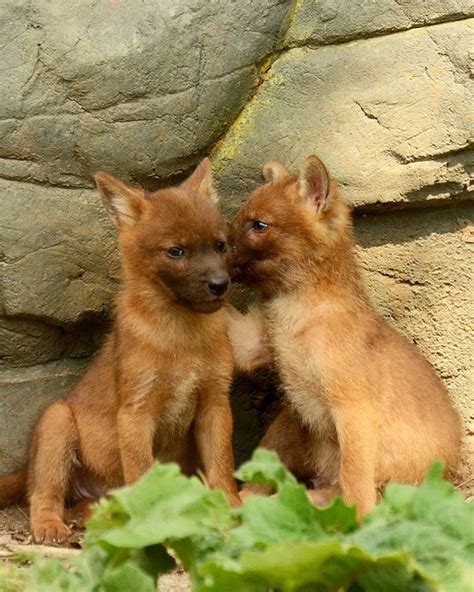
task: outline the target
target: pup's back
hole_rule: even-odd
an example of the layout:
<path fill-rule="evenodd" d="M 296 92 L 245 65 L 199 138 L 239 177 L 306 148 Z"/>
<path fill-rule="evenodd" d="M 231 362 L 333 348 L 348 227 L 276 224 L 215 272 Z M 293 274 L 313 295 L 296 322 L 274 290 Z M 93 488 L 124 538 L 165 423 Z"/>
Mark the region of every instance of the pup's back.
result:
<path fill-rule="evenodd" d="M 380 347 L 375 351 L 380 373 L 381 383 L 380 388 L 381 394 L 380 401 L 382 416 L 387 419 L 380 424 L 380 443 L 387 453 L 380 455 L 379 479 L 382 483 L 393 479 L 404 482 L 419 482 L 424 478 L 426 471 L 435 458 L 445 463 L 448 474 L 452 474 L 456 468 L 461 437 L 461 426 L 459 417 L 453 407 L 446 389 L 429 362 L 425 359 L 411 342 L 380 319 L 381 327 Z M 410 450 L 416 450 L 416 461 L 407 463 Z"/>

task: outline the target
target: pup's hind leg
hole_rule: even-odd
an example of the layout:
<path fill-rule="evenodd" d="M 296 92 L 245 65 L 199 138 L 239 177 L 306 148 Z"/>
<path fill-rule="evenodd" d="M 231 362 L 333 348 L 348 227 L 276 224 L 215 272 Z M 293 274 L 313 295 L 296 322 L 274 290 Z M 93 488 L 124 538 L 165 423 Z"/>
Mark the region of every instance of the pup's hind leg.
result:
<path fill-rule="evenodd" d="M 311 445 L 309 435 L 289 408 L 285 407 L 277 416 L 271 424 L 260 443 L 259 447 L 265 448 L 276 452 L 287 469 L 295 475 L 298 479 L 307 480 L 315 476 L 309 462 L 311 457 L 310 450 Z M 271 494 L 273 488 L 261 485 L 249 485 L 245 486 L 241 493 L 241 498 L 244 499 L 251 493 Z"/>
<path fill-rule="evenodd" d="M 340 406 L 335 409 L 336 426 L 341 455 L 340 460 L 339 483 L 343 494 L 343 498 L 346 503 L 352 503 L 356 504 L 358 519 L 362 517 L 375 506 L 377 493 L 375 478 L 377 421 L 373 407 L 369 404 L 364 405 L 360 400 L 357 406 L 352 405 Z"/>
<path fill-rule="evenodd" d="M 64 503 L 70 479 L 74 455 L 77 449 L 78 435 L 72 411 L 69 405 L 64 402 L 57 402 L 47 409 L 41 418 L 35 430 L 28 475 L 28 490 L 30 502 L 30 508 L 31 528 L 34 540 L 40 543 L 62 543 L 67 541 L 70 530 L 63 521 L 64 509 Z"/>

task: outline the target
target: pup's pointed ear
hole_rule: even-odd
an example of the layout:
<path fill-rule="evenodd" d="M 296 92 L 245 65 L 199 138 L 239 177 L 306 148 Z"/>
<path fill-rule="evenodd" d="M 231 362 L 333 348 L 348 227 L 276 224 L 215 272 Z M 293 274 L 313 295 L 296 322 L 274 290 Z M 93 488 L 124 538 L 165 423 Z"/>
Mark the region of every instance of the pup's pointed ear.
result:
<path fill-rule="evenodd" d="M 129 187 L 119 180 L 103 172 L 99 172 L 94 175 L 95 181 L 105 206 L 114 223 L 118 226 L 130 225 L 137 221 L 143 211 L 145 202 L 144 193 L 141 189 Z"/>
<path fill-rule="evenodd" d="M 266 182 L 271 182 L 280 180 L 290 176 L 287 170 L 281 163 L 274 161 L 269 161 L 264 165 L 262 169 L 262 173 L 263 177 Z"/>
<path fill-rule="evenodd" d="M 211 199 L 215 204 L 218 200 L 218 195 L 214 184 L 212 170 L 212 165 L 210 159 L 205 157 L 187 180 L 182 183 L 182 187 L 196 191 L 202 196 Z"/>
<path fill-rule="evenodd" d="M 326 207 L 329 193 L 329 175 L 326 168 L 320 159 L 313 155 L 306 158 L 300 170 L 299 187 L 299 195 L 315 207 L 317 211 L 322 210 Z"/>

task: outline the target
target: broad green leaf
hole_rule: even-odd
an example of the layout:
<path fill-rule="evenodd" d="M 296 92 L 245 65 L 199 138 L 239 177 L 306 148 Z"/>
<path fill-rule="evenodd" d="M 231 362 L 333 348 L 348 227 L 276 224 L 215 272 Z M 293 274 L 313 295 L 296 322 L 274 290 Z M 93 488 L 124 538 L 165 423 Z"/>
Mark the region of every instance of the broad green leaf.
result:
<path fill-rule="evenodd" d="M 309 542 L 285 544 L 281 543 L 268 546 L 263 552 L 243 552 L 241 559 L 242 571 L 244 575 L 257 577 L 273 589 L 277 589 L 286 592 L 309 590 L 317 590 L 321 592 L 336 592 L 340 590 L 348 590 L 353 584 L 363 584 L 362 589 L 372 592 L 388 592 L 434 590 L 427 583 L 423 588 L 419 588 L 420 578 L 415 565 L 411 564 L 409 555 L 402 553 L 385 554 L 379 557 L 372 556 L 361 549 L 345 544 L 339 540 L 325 540 L 317 542 Z M 385 574 L 381 579 L 370 581 L 370 574 L 377 576 Z M 375 581 L 383 587 L 374 587 Z"/>
<path fill-rule="evenodd" d="M 347 537 L 351 542 L 364 548 L 373 553 L 400 550 L 407 552 L 426 574 L 438 581 L 443 590 L 450 592 L 467 592 L 472 590 L 474 579 L 474 505 L 466 503 L 461 494 L 448 482 L 441 478 L 441 465 L 435 465 L 421 487 L 393 484 L 388 486 L 383 499 L 367 518 L 360 530 Z"/>
<path fill-rule="evenodd" d="M 102 498 L 98 503 L 93 506 L 93 512 L 91 517 L 86 523 L 87 530 L 83 543 L 83 547 L 87 548 L 94 545 L 106 533 L 115 528 L 120 528 L 128 522 L 129 518 L 128 514 L 124 511 L 120 503 L 112 497 L 107 498 Z"/>
<path fill-rule="evenodd" d="M 102 579 L 102 588 L 106 592 L 156 592 L 156 580 L 132 563 L 128 562 L 112 570 L 107 570 Z"/>
<path fill-rule="evenodd" d="M 72 571 L 76 574 L 80 575 L 81 581 L 85 588 L 89 587 L 92 589 L 100 583 L 103 574 L 108 564 L 113 561 L 113 556 L 110 555 L 104 550 L 98 546 L 96 546 L 86 551 L 82 552 L 80 556 L 75 558 L 70 561 Z M 119 561 L 125 561 L 128 556 L 122 556 Z M 62 566 L 66 566 L 64 562 Z"/>
<path fill-rule="evenodd" d="M 296 479 L 282 464 L 274 451 L 263 449 L 256 449 L 253 454 L 251 459 L 242 465 L 235 473 L 236 478 L 246 482 L 271 486 L 278 490 L 285 484 L 290 483 L 296 483 Z"/>
<path fill-rule="evenodd" d="M 305 487 L 294 483 L 286 483 L 280 487 L 279 493 L 271 498 L 258 495 L 249 497 L 241 508 L 236 511 L 241 521 L 241 526 L 233 529 L 229 536 L 229 541 L 238 548 L 249 549 L 257 546 L 261 547 L 270 542 L 278 542 L 284 540 L 316 540 L 324 536 L 324 532 L 316 518 L 318 511 L 306 496 Z"/>
<path fill-rule="evenodd" d="M 356 529 L 358 525 L 355 506 L 347 506 L 340 497 L 335 497 L 327 506 L 321 507 L 315 507 L 315 518 L 326 533 L 334 533 L 339 532 L 344 533 L 348 533 Z"/>
<path fill-rule="evenodd" d="M 25 588 L 25 575 L 26 575 L 24 570 L 19 570 L 16 565 L 0 565 L 0 590 L 3 592 L 22 592 Z"/>
<path fill-rule="evenodd" d="M 37 558 L 28 574 L 25 587 L 25 591 L 44 592 L 93 592 L 94 588 L 86 583 L 82 574 L 67 568 L 59 561 L 55 559 L 47 559 Z"/>
<path fill-rule="evenodd" d="M 193 590 L 196 592 L 268 592 L 268 586 L 260 581 L 262 579 L 243 575 L 240 564 L 226 557 L 221 557 L 206 562 L 197 566 L 197 572 L 192 579 L 193 583 Z"/>
<path fill-rule="evenodd" d="M 180 539 L 197 535 L 203 536 L 210 532 L 226 528 L 231 522 L 230 507 L 226 498 L 221 492 L 208 490 L 197 478 L 187 478 L 180 474 L 177 464 L 163 465 L 156 463 L 145 476 L 132 486 L 113 491 L 108 506 L 111 516 L 111 529 L 106 529 L 104 518 L 107 514 L 107 504 L 101 506 L 99 519 L 91 520 L 88 526 L 91 530 L 93 539 L 116 547 L 133 548 L 140 548 L 165 542 L 168 539 Z"/>
<path fill-rule="evenodd" d="M 253 458 L 238 473 L 239 477 L 273 485 L 278 492 L 274 497 L 253 496 L 240 508 L 232 512 L 222 493 L 209 491 L 198 479 L 183 477 L 175 465 L 156 465 L 137 484 L 115 491 L 95 508 L 81 555 L 67 562 L 34 557 L 30 568 L 24 569 L 18 579 L 0 568 L 0 585 L 8 592 L 81 592 L 156 591 L 156 577 L 175 565 L 168 549 L 173 549 L 190 573 L 194 592 L 314 592 L 434 592 L 471 592 L 473 580 L 474 510 L 450 484 L 441 478 L 441 467 L 436 464 L 421 487 L 395 484 L 388 486 L 382 501 L 366 518 L 360 528 L 356 523 L 354 510 L 338 498 L 325 508 L 317 508 L 308 500 L 305 490 L 284 468 L 273 453 L 257 450 Z"/>

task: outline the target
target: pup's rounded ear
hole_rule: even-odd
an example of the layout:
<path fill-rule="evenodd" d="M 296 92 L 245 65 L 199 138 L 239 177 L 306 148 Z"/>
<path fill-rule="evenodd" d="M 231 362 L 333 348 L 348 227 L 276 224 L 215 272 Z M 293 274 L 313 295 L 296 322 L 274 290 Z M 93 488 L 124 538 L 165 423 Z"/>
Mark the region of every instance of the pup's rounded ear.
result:
<path fill-rule="evenodd" d="M 103 201 L 105 207 L 110 215 L 113 222 L 118 226 L 130 225 L 136 222 L 144 210 L 145 203 L 145 199 L 143 190 L 136 188 L 130 187 L 121 181 L 103 172 L 99 172 L 94 175 L 94 179 Z"/>
<path fill-rule="evenodd" d="M 218 200 L 218 197 L 213 178 L 212 169 L 212 165 L 210 159 L 206 157 L 199 164 L 189 178 L 182 183 L 182 187 L 196 191 L 204 197 L 211 199 L 215 204 Z"/>
<path fill-rule="evenodd" d="M 317 211 L 322 210 L 326 207 L 329 194 L 329 175 L 327 169 L 320 159 L 313 155 L 305 159 L 300 170 L 299 187 L 299 195 L 316 208 Z"/>
<path fill-rule="evenodd" d="M 262 173 L 263 177 L 266 182 L 271 182 L 280 180 L 290 176 L 287 170 L 281 163 L 274 161 L 268 161 L 262 168 Z"/>

